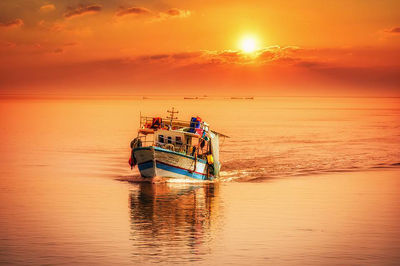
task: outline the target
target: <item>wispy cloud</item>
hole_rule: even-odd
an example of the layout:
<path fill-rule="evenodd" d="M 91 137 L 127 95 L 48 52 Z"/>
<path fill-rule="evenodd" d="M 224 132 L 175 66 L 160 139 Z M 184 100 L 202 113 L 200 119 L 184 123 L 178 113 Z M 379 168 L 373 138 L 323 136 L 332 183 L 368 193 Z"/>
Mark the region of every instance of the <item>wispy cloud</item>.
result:
<path fill-rule="evenodd" d="M 37 24 L 37 25 L 40 30 L 52 32 L 60 32 L 65 29 L 65 23 L 57 22 L 51 22 L 43 20 L 40 20 Z"/>
<path fill-rule="evenodd" d="M 148 17 L 155 20 L 162 20 L 170 18 L 184 18 L 188 17 L 192 14 L 189 10 L 185 10 L 177 8 L 171 8 L 165 11 L 160 12 L 154 11 L 144 7 L 131 7 L 127 8 L 120 8 L 115 14 L 116 17 L 122 17 L 130 15 L 137 16 Z"/>
<path fill-rule="evenodd" d="M 55 10 L 56 8 L 54 4 L 48 4 L 41 6 L 40 9 L 41 12 L 49 12 Z"/>
<path fill-rule="evenodd" d="M 69 43 L 65 43 L 51 50 L 50 49 L 50 53 L 59 54 L 61 54 L 65 52 L 69 49 L 78 45 L 78 43 L 76 42 L 67 42 Z"/>
<path fill-rule="evenodd" d="M 102 6 L 98 5 L 91 5 L 83 6 L 85 5 L 81 5 L 78 7 L 72 8 L 74 7 L 69 7 L 67 11 L 64 15 L 65 18 L 72 18 L 77 16 L 81 16 L 89 14 L 97 13 L 101 11 L 102 10 Z"/>
<path fill-rule="evenodd" d="M 239 65 L 262 65 L 272 63 L 275 61 L 287 62 L 296 60 L 297 51 L 301 49 L 293 46 L 284 47 L 276 46 L 271 46 L 260 49 L 251 54 L 244 53 L 243 51 L 237 50 L 223 50 L 219 51 L 211 50 L 206 50 L 193 52 L 166 54 L 159 54 L 139 57 L 133 60 L 153 62 L 157 61 L 181 64 L 208 64 L 221 65 L 225 64 L 232 65 L 232 64 Z"/>
<path fill-rule="evenodd" d="M 385 31 L 386 33 L 395 34 L 400 34 L 400 27 L 394 27 L 390 29 L 386 29 Z"/>
<path fill-rule="evenodd" d="M 176 17 L 185 18 L 190 16 L 191 14 L 192 13 L 188 10 L 184 10 L 176 8 L 171 8 L 164 12 L 161 12 L 161 15 L 165 15 L 171 17 Z"/>
<path fill-rule="evenodd" d="M 152 11 L 146 8 L 142 7 L 132 7 L 128 8 L 121 8 L 117 11 L 115 15 L 121 17 L 121 16 L 132 15 L 151 15 L 152 13 Z"/>
<path fill-rule="evenodd" d="M 18 18 L 19 19 L 9 20 L 11 21 L 0 22 L 0 27 L 5 28 L 15 28 L 23 26 L 24 24 L 23 20 Z"/>

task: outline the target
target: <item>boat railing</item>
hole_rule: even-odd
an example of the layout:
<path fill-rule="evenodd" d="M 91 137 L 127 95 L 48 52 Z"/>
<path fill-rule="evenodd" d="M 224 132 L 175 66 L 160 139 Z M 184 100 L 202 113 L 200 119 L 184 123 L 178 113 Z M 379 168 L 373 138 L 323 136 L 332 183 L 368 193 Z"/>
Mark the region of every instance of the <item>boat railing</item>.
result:
<path fill-rule="evenodd" d="M 151 125 L 153 122 L 153 118 L 155 117 L 144 116 L 140 116 L 140 128 L 143 128 L 147 126 L 147 125 Z M 191 123 L 190 121 L 174 119 L 172 121 L 172 126 L 175 127 L 190 127 Z M 164 124 L 169 126 L 171 122 L 170 121 L 168 118 L 165 118 L 161 117 L 161 118 Z M 204 126 L 204 122 L 194 122 L 200 124 L 200 128 Z"/>
<path fill-rule="evenodd" d="M 194 147 L 196 147 L 196 152 L 200 155 L 202 155 L 206 153 L 205 149 L 201 149 L 197 146 L 186 144 L 182 142 L 174 140 L 167 140 L 167 142 L 160 142 L 156 140 L 146 140 L 146 136 L 139 136 L 142 142 L 142 146 L 144 147 L 151 146 L 155 146 L 171 150 L 177 152 L 192 156 L 193 148 Z M 168 146 L 168 144 L 170 144 L 173 146 Z"/>

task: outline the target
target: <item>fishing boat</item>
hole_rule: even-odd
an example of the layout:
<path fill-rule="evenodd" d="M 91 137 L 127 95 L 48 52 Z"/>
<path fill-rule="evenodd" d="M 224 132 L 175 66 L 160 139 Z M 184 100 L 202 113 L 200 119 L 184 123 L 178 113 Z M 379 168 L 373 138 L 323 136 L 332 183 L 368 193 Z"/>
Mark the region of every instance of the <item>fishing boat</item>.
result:
<path fill-rule="evenodd" d="M 161 177 L 166 178 L 188 179 L 201 180 L 213 180 L 218 179 L 221 165 L 219 161 L 219 144 L 220 138 L 229 137 L 210 129 L 209 124 L 204 121 L 199 117 L 193 117 L 188 121 L 179 120 L 176 116 L 179 112 L 172 108 L 172 110 L 168 110 L 169 115 L 165 118 L 159 117 L 150 117 L 140 115 L 140 126 L 136 138 L 131 141 L 131 155 L 129 161 L 131 168 L 137 166 L 142 177 L 147 178 Z"/>

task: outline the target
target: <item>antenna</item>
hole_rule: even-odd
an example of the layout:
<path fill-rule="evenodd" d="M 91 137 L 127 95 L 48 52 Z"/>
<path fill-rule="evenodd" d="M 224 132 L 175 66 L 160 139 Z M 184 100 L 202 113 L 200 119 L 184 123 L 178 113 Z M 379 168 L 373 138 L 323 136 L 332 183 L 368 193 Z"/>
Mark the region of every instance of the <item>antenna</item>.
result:
<path fill-rule="evenodd" d="M 177 119 L 177 117 L 174 117 L 174 115 L 179 113 L 179 111 L 175 111 L 174 107 L 172 107 L 172 111 L 168 110 L 166 111 L 168 112 L 170 116 L 167 116 L 167 119 L 170 119 L 170 126 L 172 129 L 172 123 L 173 119 Z"/>

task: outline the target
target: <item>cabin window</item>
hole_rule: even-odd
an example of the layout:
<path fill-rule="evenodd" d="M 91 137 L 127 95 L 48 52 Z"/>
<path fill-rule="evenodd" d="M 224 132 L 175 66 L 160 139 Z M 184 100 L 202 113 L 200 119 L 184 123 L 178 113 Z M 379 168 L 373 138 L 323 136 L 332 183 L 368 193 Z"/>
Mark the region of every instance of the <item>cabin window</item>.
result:
<path fill-rule="evenodd" d="M 158 138 L 158 142 L 163 143 L 164 143 L 164 136 L 163 135 L 159 135 Z"/>
<path fill-rule="evenodd" d="M 172 143 L 172 138 L 173 137 L 169 136 L 168 137 L 167 143 Z"/>
<path fill-rule="evenodd" d="M 178 145 L 182 145 L 183 143 L 182 142 L 182 138 L 180 136 L 176 136 L 176 144 Z"/>
<path fill-rule="evenodd" d="M 192 146 L 198 146 L 199 142 L 199 139 L 197 138 L 192 138 Z"/>

